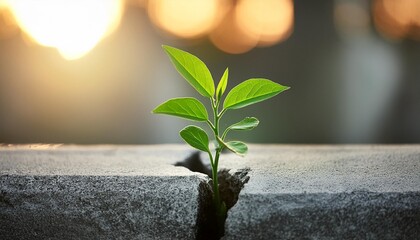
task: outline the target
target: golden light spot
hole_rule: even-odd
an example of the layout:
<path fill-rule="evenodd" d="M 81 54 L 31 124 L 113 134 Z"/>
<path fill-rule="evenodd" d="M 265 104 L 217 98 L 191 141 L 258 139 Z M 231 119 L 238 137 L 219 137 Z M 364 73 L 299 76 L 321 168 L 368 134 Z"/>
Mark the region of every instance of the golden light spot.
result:
<path fill-rule="evenodd" d="M 373 4 L 373 13 L 375 25 L 379 31 L 389 37 L 399 39 L 407 37 L 415 39 L 420 40 L 420 1 L 416 0 L 401 0 L 397 1 L 391 0 L 376 0 Z"/>
<path fill-rule="evenodd" d="M 71 1 L 65 0 L 10 0 L 9 4 L 19 26 L 32 40 L 43 46 L 56 48 L 65 59 L 76 59 L 82 57 L 97 45 L 99 41 L 113 31 L 118 25 L 120 21 L 123 9 L 123 5 L 121 0 L 75 0 Z"/>
<path fill-rule="evenodd" d="M 292 0 L 239 0 L 236 10 L 236 20 L 239 27 L 249 35 L 259 39 L 258 45 L 263 46 L 267 46 L 272 45 L 288 38 L 292 32 L 294 19 L 293 6 Z"/>
<path fill-rule="evenodd" d="M 196 38 L 204 35 L 210 32 L 221 20 L 223 11 L 221 8 L 223 4 L 224 0 L 198 0 L 194 1 L 188 0 L 153 0 L 148 2 L 148 12 L 151 19 L 155 25 L 169 33 L 176 36 L 186 38 Z"/>
<path fill-rule="evenodd" d="M 243 31 L 237 24 L 234 11 L 228 13 L 222 22 L 210 35 L 210 39 L 215 46 L 221 50 L 228 53 L 235 54 L 239 54 L 244 53 L 249 51 L 257 45 L 259 39 L 252 35 L 250 35 Z"/>

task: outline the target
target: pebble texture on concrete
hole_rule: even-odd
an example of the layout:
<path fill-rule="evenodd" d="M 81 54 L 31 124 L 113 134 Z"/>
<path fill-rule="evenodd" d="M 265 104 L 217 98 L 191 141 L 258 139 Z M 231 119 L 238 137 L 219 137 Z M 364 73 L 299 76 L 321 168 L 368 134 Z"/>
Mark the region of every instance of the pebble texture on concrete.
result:
<path fill-rule="evenodd" d="M 0 239 L 175 239 L 194 239 L 197 233 L 197 218 L 200 201 L 204 190 L 207 186 L 207 178 L 202 174 L 191 172 L 185 168 L 172 166 L 175 162 L 183 159 L 192 152 L 186 147 L 170 145 L 150 146 L 92 146 L 88 147 L 76 146 L 33 146 L 0 147 Z"/>
<path fill-rule="evenodd" d="M 222 156 L 221 166 L 230 169 L 250 168 L 249 181 L 241 192 L 237 204 L 229 211 L 226 223 L 226 234 L 224 239 L 419 239 L 420 232 L 420 145 L 392 146 L 324 146 L 251 145 L 248 156 L 242 158 L 229 154 Z"/>

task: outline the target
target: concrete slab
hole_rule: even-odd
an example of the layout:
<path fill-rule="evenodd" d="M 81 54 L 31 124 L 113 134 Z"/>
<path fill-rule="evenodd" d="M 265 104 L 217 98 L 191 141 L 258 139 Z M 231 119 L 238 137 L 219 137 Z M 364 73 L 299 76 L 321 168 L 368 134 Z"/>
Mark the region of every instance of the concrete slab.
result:
<path fill-rule="evenodd" d="M 81 146 L 37 145 L 15 146 L 0 146 L 0 239 L 195 239 L 202 224 L 200 216 L 203 203 L 208 204 L 209 191 L 205 175 L 191 172 L 183 167 L 173 167 L 174 162 L 182 161 L 193 152 L 185 145 L 132 146 Z M 225 239 L 416 239 L 420 234 L 420 152 L 420 145 L 390 146 L 341 146 L 251 145 L 248 156 L 244 158 L 225 153 L 220 161 L 221 167 L 231 169 L 230 173 L 241 181 L 249 180 L 239 195 L 239 200 L 228 214 Z"/>
<path fill-rule="evenodd" d="M 207 178 L 202 174 L 191 172 L 185 168 L 171 165 L 187 157 L 192 152 L 188 147 L 177 145 L 142 146 L 88 146 L 27 145 L 25 146 L 0 146 L 0 239 L 194 239 L 198 231 L 197 220 L 203 191 L 207 191 Z"/>
<path fill-rule="evenodd" d="M 234 172 L 238 169 L 250 168 L 249 181 L 240 193 L 238 202 L 228 213 L 225 239 L 418 239 L 420 232 L 420 145 L 386 146 L 346 146 L 250 145 L 249 154 L 244 158 L 229 154 L 223 155 L 220 161 L 221 167 L 227 168 Z"/>

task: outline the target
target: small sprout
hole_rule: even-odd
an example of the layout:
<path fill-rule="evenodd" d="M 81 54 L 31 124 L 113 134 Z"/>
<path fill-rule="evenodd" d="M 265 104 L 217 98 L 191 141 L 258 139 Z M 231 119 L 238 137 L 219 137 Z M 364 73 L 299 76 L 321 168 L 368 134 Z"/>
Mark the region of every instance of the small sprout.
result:
<path fill-rule="evenodd" d="M 253 78 L 245 81 L 233 88 L 227 94 L 223 102 L 222 108 L 220 111 L 221 102 L 227 86 L 229 71 L 227 67 L 216 88 L 211 74 L 205 63 L 195 56 L 189 53 L 170 46 L 163 46 L 163 48 L 171 60 L 178 72 L 185 78 L 187 82 L 203 96 L 209 99 L 213 113 L 213 119 L 209 118 L 206 108 L 200 101 L 192 97 L 180 98 L 173 98 L 163 103 L 154 109 L 152 113 L 172 115 L 194 121 L 206 122 L 211 130 L 216 147 L 212 151 L 209 146 L 209 138 L 206 132 L 202 128 L 192 125 L 186 127 L 180 131 L 180 135 L 184 141 L 194 148 L 206 152 L 209 156 L 212 170 L 213 188 L 213 200 L 218 220 L 218 224 L 223 224 L 227 213 L 226 204 L 221 201 L 220 197 L 217 173 L 218 173 L 218 164 L 221 152 L 225 148 L 240 156 L 245 156 L 248 150 L 247 144 L 239 141 L 226 141 L 226 137 L 229 131 L 234 130 L 240 131 L 251 130 L 258 126 L 259 122 L 257 118 L 253 117 L 248 117 L 226 128 L 221 135 L 220 120 L 226 111 L 242 108 L 268 99 L 290 88 L 281 85 L 270 80 L 262 78 Z"/>

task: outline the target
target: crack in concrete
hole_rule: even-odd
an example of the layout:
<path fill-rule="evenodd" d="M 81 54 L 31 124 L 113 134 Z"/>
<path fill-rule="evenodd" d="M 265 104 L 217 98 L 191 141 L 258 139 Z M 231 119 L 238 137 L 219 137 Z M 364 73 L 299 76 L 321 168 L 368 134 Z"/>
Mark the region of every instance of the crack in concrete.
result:
<path fill-rule="evenodd" d="M 228 210 L 234 206 L 238 200 L 239 194 L 245 184 L 249 181 L 250 177 L 248 176 L 249 168 L 245 168 L 243 169 L 233 170 L 225 169 L 221 169 L 218 173 L 219 189 L 222 201 L 224 201 Z"/>
<path fill-rule="evenodd" d="M 213 204 L 213 197 L 211 173 L 211 168 L 209 164 L 208 165 L 204 164 L 200 156 L 200 152 L 194 152 L 183 161 L 175 163 L 174 165 L 188 168 L 190 171 L 203 173 L 209 177 L 207 182 L 204 182 L 198 186 L 199 192 L 199 206 L 197 218 L 197 229 L 196 240 L 217 240 L 222 238 L 224 234 L 224 228 L 219 230 Z M 235 205 L 238 200 L 239 194 L 250 178 L 248 175 L 250 168 L 233 170 L 227 169 L 219 169 L 218 174 L 219 188 L 221 200 L 225 202 L 229 215 L 229 210 Z"/>
<path fill-rule="evenodd" d="M 200 152 L 199 151 L 195 151 L 197 152 L 194 152 L 184 160 L 179 162 L 177 162 L 173 165 L 177 166 L 181 166 L 186 168 L 190 170 L 190 171 L 202 173 L 206 175 L 210 178 L 212 177 L 212 174 L 211 169 L 209 165 L 206 166 L 202 161 L 200 156 Z"/>

